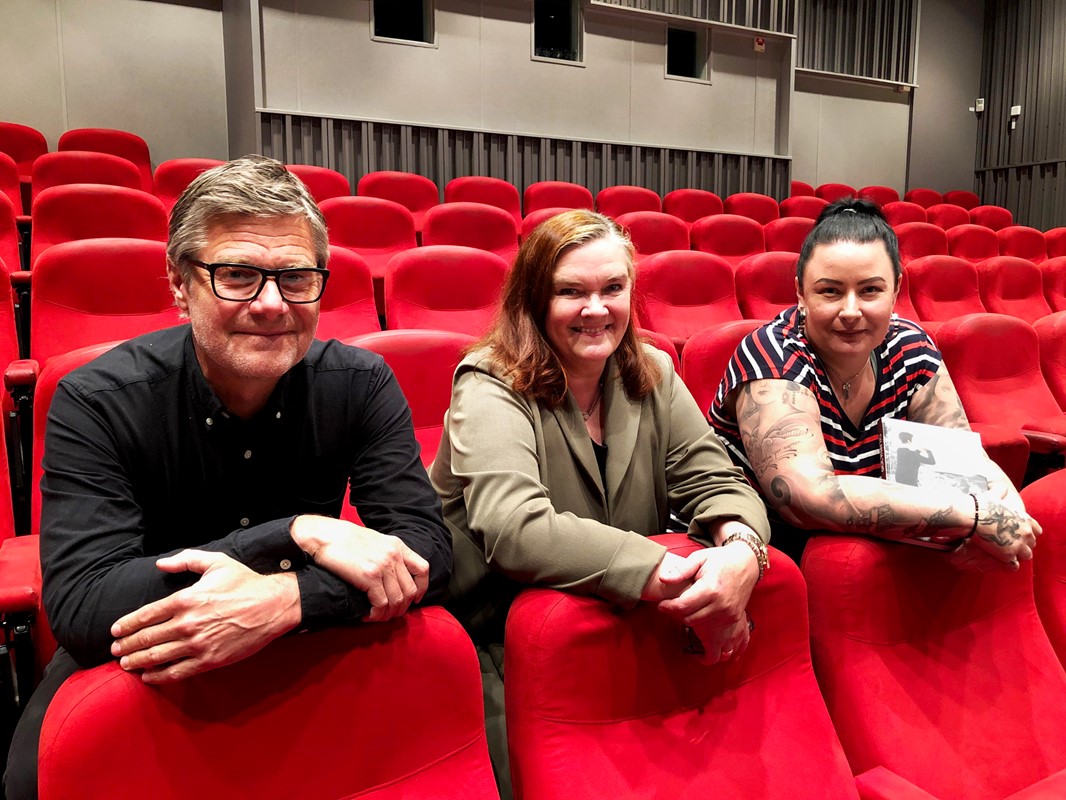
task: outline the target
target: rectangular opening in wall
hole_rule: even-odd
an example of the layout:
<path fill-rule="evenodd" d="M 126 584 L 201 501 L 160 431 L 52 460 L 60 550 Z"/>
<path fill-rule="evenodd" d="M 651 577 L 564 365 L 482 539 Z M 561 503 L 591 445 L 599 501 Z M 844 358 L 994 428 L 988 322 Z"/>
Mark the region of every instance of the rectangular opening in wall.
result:
<path fill-rule="evenodd" d="M 708 51 L 706 30 L 696 30 L 668 27 L 666 49 L 666 73 L 668 77 L 705 81 L 709 80 L 708 59 Z"/>
<path fill-rule="evenodd" d="M 536 57 L 576 62 L 581 61 L 581 31 L 580 0 L 534 0 L 534 53 Z"/>
<path fill-rule="evenodd" d="M 373 37 L 424 44 L 432 44 L 434 40 L 433 9 L 433 0 L 373 0 Z"/>

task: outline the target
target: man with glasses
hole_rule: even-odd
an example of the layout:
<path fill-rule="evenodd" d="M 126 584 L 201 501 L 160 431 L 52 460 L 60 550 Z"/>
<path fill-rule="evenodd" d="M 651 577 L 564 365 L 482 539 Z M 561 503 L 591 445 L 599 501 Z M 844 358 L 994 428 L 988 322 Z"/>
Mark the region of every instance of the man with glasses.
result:
<path fill-rule="evenodd" d="M 66 676 L 112 658 L 150 684 L 176 681 L 247 657 L 284 633 L 356 620 L 383 621 L 404 613 L 412 603 L 437 601 L 446 587 L 451 565 L 451 540 L 441 521 L 439 501 L 422 467 L 407 402 L 382 358 L 358 349 L 314 340 L 321 296 L 328 282 L 325 220 L 302 184 L 275 160 L 248 156 L 206 172 L 193 182 L 172 209 L 166 271 L 176 304 L 190 324 L 152 333 L 119 346 L 62 380 L 51 406 L 43 466 L 41 538 L 45 609 L 60 648 L 21 720 L 13 742 L 5 788 L 10 799 L 36 796 L 36 744 L 46 705 Z M 348 493 L 363 525 L 339 519 Z"/>

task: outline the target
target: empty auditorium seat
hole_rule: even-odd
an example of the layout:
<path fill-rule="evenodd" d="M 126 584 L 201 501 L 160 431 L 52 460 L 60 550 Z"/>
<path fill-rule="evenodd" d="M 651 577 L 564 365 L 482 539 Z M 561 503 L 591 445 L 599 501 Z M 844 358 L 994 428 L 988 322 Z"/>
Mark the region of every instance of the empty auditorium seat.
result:
<path fill-rule="evenodd" d="M 940 193 L 934 190 L 926 188 L 915 188 L 906 192 L 903 199 L 908 202 L 912 202 L 925 208 L 944 202 L 943 197 Z"/>
<path fill-rule="evenodd" d="M 0 194 L 0 269 L 6 276 L 22 269 L 20 250 L 20 237 L 17 224 L 16 210 L 7 196 Z"/>
<path fill-rule="evenodd" d="M 152 166 L 148 144 L 143 138 L 131 132 L 121 130 L 100 128 L 82 128 L 67 131 L 61 135 L 57 145 L 57 150 L 62 151 L 69 150 L 96 151 L 122 157 L 132 162 L 141 174 L 141 190 L 151 193 L 154 189 Z"/>
<path fill-rule="evenodd" d="M 203 172 L 226 163 L 220 160 L 205 158 L 177 158 L 161 162 L 156 168 L 154 174 L 154 186 L 155 194 L 163 203 L 168 212 L 172 209 L 177 200 L 191 182 Z"/>
<path fill-rule="evenodd" d="M 805 217 L 815 221 L 829 203 L 822 198 L 811 196 L 799 196 L 787 198 L 779 203 L 780 217 Z"/>
<path fill-rule="evenodd" d="M 980 205 L 968 210 L 971 224 L 982 225 L 994 231 L 1013 225 L 1013 215 L 1008 209 L 992 205 Z"/>
<path fill-rule="evenodd" d="M 406 207 L 393 201 L 374 197 L 351 196 L 328 199 L 319 205 L 327 225 L 330 243 L 355 251 L 368 263 L 374 280 L 378 314 L 384 316 L 384 281 L 388 263 L 395 254 L 417 246 L 414 218 Z"/>
<path fill-rule="evenodd" d="M 804 217 L 785 217 L 768 222 L 764 226 L 764 239 L 767 252 L 776 251 L 800 253 L 803 243 L 814 226 L 814 221 Z"/>
<path fill-rule="evenodd" d="M 1045 298 L 1053 311 L 1066 311 L 1066 255 L 1050 258 L 1039 265 L 1041 272 Z"/>
<path fill-rule="evenodd" d="M 982 301 L 989 312 L 1014 316 L 1031 323 L 1053 312 L 1045 297 L 1040 268 L 1028 260 L 1006 256 L 997 256 L 976 264 Z"/>
<path fill-rule="evenodd" d="M 884 204 L 882 210 L 889 224 L 894 227 L 909 222 L 928 222 L 925 208 L 917 204 L 906 201 L 898 201 Z"/>
<path fill-rule="evenodd" d="M 479 667 L 473 645 L 457 621 L 441 608 L 423 608 L 384 624 L 358 625 L 279 638 L 251 657 L 173 684 L 149 686 L 114 662 L 72 675 L 55 696 L 46 714 L 40 741 L 40 799 L 113 797 L 120 781 L 120 793 L 164 800 L 192 797 L 300 797 L 309 800 L 357 796 L 377 800 L 465 798 L 498 798 L 486 746 Z"/>
<path fill-rule="evenodd" d="M 1059 470 L 1030 484 L 1021 493 L 1027 512 L 1040 522 L 1046 534 L 1040 538 L 1033 560 L 1033 585 L 1035 601 L 1043 627 L 1062 664 L 1066 666 L 1066 536 L 1061 532 L 1066 531 L 1066 471 Z"/>
<path fill-rule="evenodd" d="M 749 319 L 770 320 L 783 310 L 796 304 L 797 299 L 795 279 L 798 254 L 781 252 L 770 252 L 752 256 L 737 265 L 734 278 L 738 304 L 744 317 Z"/>
<path fill-rule="evenodd" d="M 968 210 L 976 207 L 981 204 L 979 196 L 973 192 L 962 190 L 954 190 L 943 193 L 943 202 L 957 205 Z"/>
<path fill-rule="evenodd" d="M 337 197 L 351 196 L 351 187 L 348 178 L 336 170 L 321 166 L 301 164 L 290 164 L 285 167 L 304 183 L 315 202 L 319 204 L 325 200 Z"/>
<path fill-rule="evenodd" d="M 527 589 L 515 600 L 508 617 L 504 651 L 507 727 L 515 794 L 526 800 L 554 800 L 558 798 L 777 797 L 802 798 L 856 798 L 854 780 L 834 734 L 810 664 L 803 582 L 795 566 L 775 553 L 773 567 L 752 594 L 748 609 L 757 626 L 742 657 L 711 667 L 685 651 L 682 627 L 647 602 L 623 611 L 600 600 L 549 589 Z M 678 534 L 658 539 L 682 556 L 700 546 Z"/>
<path fill-rule="evenodd" d="M 635 260 L 639 261 L 648 255 L 670 250 L 689 249 L 689 228 L 685 222 L 674 216 L 660 212 L 646 211 L 638 211 L 619 215 L 615 221 L 628 231 L 635 250 Z"/>
<path fill-rule="evenodd" d="M 49 151 L 45 136 L 38 130 L 29 126 L 10 122 L 0 122 L 0 151 L 10 156 L 17 164 L 21 181 L 29 184 L 33 164 L 36 158 Z"/>
<path fill-rule="evenodd" d="M 1026 259 L 1038 264 L 1047 259 L 1046 245 L 1043 232 L 1029 226 L 1013 225 L 996 231 L 999 247 L 1000 255 L 1017 257 Z"/>
<path fill-rule="evenodd" d="M 10 201 L 16 215 L 23 215 L 22 198 L 22 192 L 19 169 L 17 164 L 12 157 L 0 150 L 0 193 L 6 196 Z"/>
<path fill-rule="evenodd" d="M 1051 797 L 1061 793 L 1063 776 L 1055 778 L 1057 789 L 1031 795 L 1022 791 L 1066 767 L 1066 729 L 1058 722 L 1066 711 L 1066 678 L 1035 611 L 1030 564 L 1024 562 L 1020 573 L 965 571 L 953 567 L 941 552 L 848 535 L 814 537 L 807 546 L 802 565 L 808 588 L 812 652 L 821 689 L 852 769 L 858 773 L 881 765 L 940 799 L 999 800 L 1008 797 Z M 973 757 L 990 740 L 997 742 L 995 757 Z"/>
<path fill-rule="evenodd" d="M 701 217 L 724 213 L 724 205 L 721 199 L 714 192 L 698 189 L 677 189 L 666 194 L 663 199 L 663 211 L 681 219 L 690 225 Z"/>
<path fill-rule="evenodd" d="M 914 259 L 929 255 L 948 255 L 947 238 L 943 229 L 930 223 L 905 223 L 895 228 L 899 244 L 901 262 L 904 266 Z"/>
<path fill-rule="evenodd" d="M 803 181 L 795 180 L 790 181 L 790 197 L 809 196 L 815 196 L 815 191 L 812 185 Z"/>
<path fill-rule="evenodd" d="M 538 181 L 527 186 L 523 194 L 523 212 L 527 216 L 532 212 L 547 208 L 579 208 L 594 209 L 594 203 L 592 194 L 586 187 L 565 181 Z"/>
<path fill-rule="evenodd" d="M 529 236 L 535 228 L 548 219 L 562 213 L 564 213 L 573 209 L 565 207 L 547 207 L 528 213 L 523 219 L 520 233 L 522 241 Z"/>
<path fill-rule="evenodd" d="M 890 203 L 897 202 L 900 200 L 898 191 L 890 187 L 881 185 L 871 185 L 859 189 L 856 195 L 860 198 L 870 200 L 882 207 Z"/>
<path fill-rule="evenodd" d="M 1048 386 L 1062 410 L 1066 411 L 1066 310 L 1044 316 L 1032 324 L 1038 336 L 1041 369 Z"/>
<path fill-rule="evenodd" d="M 411 409 L 414 431 L 421 448 L 422 464 L 428 468 L 434 459 L 441 441 L 444 419 L 450 404 L 453 375 L 467 348 L 475 342 L 475 337 L 461 332 L 433 330 L 389 330 L 350 339 L 344 342 L 380 354 L 394 373 Z"/>
<path fill-rule="evenodd" d="M 896 315 L 902 318 L 913 321 L 917 321 L 920 318 L 913 304 L 910 292 L 908 272 L 905 268 L 901 273 L 899 281 L 897 297 L 893 307 L 893 310 Z"/>
<path fill-rule="evenodd" d="M 748 256 L 765 251 L 762 225 L 747 217 L 728 214 L 722 214 L 701 219 L 694 223 L 691 230 L 692 248 L 720 256 L 734 266 Z"/>
<path fill-rule="evenodd" d="M 681 364 L 677 349 L 672 340 L 666 335 L 650 329 L 639 327 L 636 330 L 637 338 L 641 341 L 651 345 L 670 356 L 675 371 L 679 376 L 681 372 Z"/>
<path fill-rule="evenodd" d="M 948 230 L 957 226 L 970 224 L 970 216 L 967 210 L 959 206 L 948 203 L 943 203 L 928 207 L 926 210 L 928 222 L 936 225 L 944 230 Z"/>
<path fill-rule="evenodd" d="M 706 327 L 741 318 L 734 287 L 733 267 L 725 260 L 705 252 L 686 250 L 675 250 L 654 254 L 643 259 L 638 267 L 636 285 L 637 305 L 642 326 L 668 335 L 680 356 L 689 337 Z"/>
<path fill-rule="evenodd" d="M 816 196 L 831 203 L 841 199 L 855 196 L 856 191 L 852 186 L 841 183 L 824 183 L 815 188 L 815 194 Z"/>
<path fill-rule="evenodd" d="M 416 231 L 421 232 L 425 213 L 440 203 L 440 192 L 435 183 L 425 176 L 401 171 L 378 171 L 365 174 L 357 183 L 357 192 L 358 196 L 385 199 L 402 205 L 411 212 Z"/>
<path fill-rule="evenodd" d="M 387 329 L 412 328 L 444 330 L 480 335 L 491 325 L 499 305 L 500 294 L 508 269 L 508 263 L 493 253 L 475 248 L 445 245 L 426 245 L 396 255 L 390 262 L 385 280 L 386 324 Z"/>
<path fill-rule="evenodd" d="M 780 217 L 780 211 L 777 201 L 772 197 L 762 194 L 750 192 L 742 192 L 727 196 L 724 201 L 724 213 L 747 217 L 763 225 Z"/>
<path fill-rule="evenodd" d="M 380 330 L 371 271 L 366 261 L 354 251 L 335 245 L 330 245 L 329 276 L 320 304 L 320 311 L 316 337 L 323 340 L 334 339 L 344 339 Z"/>
<path fill-rule="evenodd" d="M 50 247 L 64 242 L 82 239 L 116 237 L 145 239 L 163 242 L 167 239 L 168 215 L 161 201 L 153 195 L 139 190 L 115 186 L 87 184 L 70 184 L 46 189 L 39 194 L 32 207 L 33 229 L 30 262 L 35 264 L 40 255 Z"/>
<path fill-rule="evenodd" d="M 427 211 L 423 221 L 422 242 L 423 246 L 450 245 L 472 247 L 496 254 L 508 264 L 513 260 L 518 248 L 518 232 L 512 215 L 499 207 L 479 203 L 455 202 L 436 206 Z"/>
<path fill-rule="evenodd" d="M 34 164 L 31 180 L 31 200 L 35 199 L 43 189 L 69 184 L 100 184 L 141 189 L 141 177 L 136 165 L 124 158 L 101 152 L 69 150 L 47 153 L 39 157 Z"/>
<path fill-rule="evenodd" d="M 972 421 L 1021 429 L 1028 439 L 1033 453 L 1061 453 L 1066 451 L 1066 416 L 1059 407 L 1041 372 L 1037 334 L 1031 325 L 1018 318 L 1002 314 L 971 314 L 945 322 L 937 332 L 937 343 L 947 364 L 968 418 Z"/>
<path fill-rule="evenodd" d="M 999 256 L 999 244 L 995 231 L 980 225 L 968 224 L 954 227 L 946 232 L 949 254 L 975 264 L 988 258 Z"/>
<path fill-rule="evenodd" d="M 595 200 L 596 210 L 605 215 L 615 219 L 623 214 L 639 211 L 662 212 L 662 201 L 657 193 L 644 187 L 627 185 L 618 185 L 604 188 L 597 193 Z"/>
<path fill-rule="evenodd" d="M 1045 244 L 1048 259 L 1066 256 L 1066 227 L 1057 227 L 1049 230 L 1045 232 Z"/>
<path fill-rule="evenodd" d="M 495 206 L 509 212 L 515 220 L 516 228 L 520 228 L 523 221 L 520 196 L 517 188 L 512 183 L 498 178 L 481 176 L 467 176 L 453 179 L 446 184 L 444 192 L 444 203 L 459 202 L 476 202 Z"/>
<path fill-rule="evenodd" d="M 934 332 L 938 326 L 928 323 L 941 323 L 959 316 L 972 313 L 984 313 L 986 309 L 982 301 L 979 287 L 977 270 L 974 265 L 962 259 L 951 256 L 934 255 L 918 258 L 908 264 L 905 271 L 908 277 L 910 297 L 923 328 Z"/>
<path fill-rule="evenodd" d="M 765 324 L 763 320 L 743 319 L 706 328 L 691 336 L 686 345 L 682 360 L 682 374 L 684 382 L 705 416 L 709 416 L 709 411 L 720 384 L 725 375 L 729 362 L 742 340 L 755 329 Z"/>

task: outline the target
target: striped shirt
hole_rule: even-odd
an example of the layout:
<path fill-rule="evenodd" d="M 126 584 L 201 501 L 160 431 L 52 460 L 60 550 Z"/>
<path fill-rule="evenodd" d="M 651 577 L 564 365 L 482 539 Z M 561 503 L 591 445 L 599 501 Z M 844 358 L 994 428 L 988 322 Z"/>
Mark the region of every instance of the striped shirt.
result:
<path fill-rule="evenodd" d="M 831 388 L 824 367 L 797 327 L 797 308 L 793 306 L 783 311 L 768 324 L 754 331 L 743 340 L 731 359 L 710 410 L 711 424 L 734 461 L 744 469 L 754 486 L 759 487 L 743 447 L 736 419 L 723 405 L 727 395 L 747 382 L 767 378 L 793 381 L 811 391 L 819 403 L 821 428 L 835 474 L 881 476 L 879 437 L 881 417 L 906 419 L 908 406 L 913 395 L 935 375 L 941 363 L 941 355 L 926 333 L 917 324 L 893 315 L 887 336 L 874 351 L 877 386 L 860 426 L 856 427 L 844 412 Z"/>

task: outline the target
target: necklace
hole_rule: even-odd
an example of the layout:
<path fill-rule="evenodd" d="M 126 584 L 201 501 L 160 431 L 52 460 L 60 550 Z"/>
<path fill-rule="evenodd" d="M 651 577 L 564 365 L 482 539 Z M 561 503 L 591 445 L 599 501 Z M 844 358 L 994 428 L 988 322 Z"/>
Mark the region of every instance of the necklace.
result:
<path fill-rule="evenodd" d="M 868 363 L 864 363 L 859 370 L 846 380 L 841 383 L 841 387 L 845 401 L 850 400 L 850 392 L 852 383 L 865 369 Z M 874 363 L 873 358 L 873 353 L 871 352 L 868 362 L 872 367 Z"/>
<path fill-rule="evenodd" d="M 598 386 L 597 394 L 587 410 L 582 410 L 581 413 L 583 420 L 587 422 L 596 410 L 602 397 L 603 391 L 602 381 Z"/>

